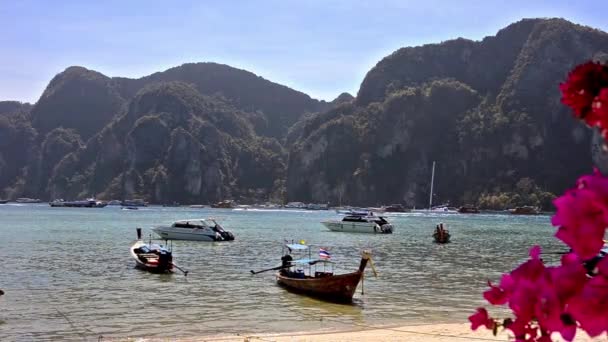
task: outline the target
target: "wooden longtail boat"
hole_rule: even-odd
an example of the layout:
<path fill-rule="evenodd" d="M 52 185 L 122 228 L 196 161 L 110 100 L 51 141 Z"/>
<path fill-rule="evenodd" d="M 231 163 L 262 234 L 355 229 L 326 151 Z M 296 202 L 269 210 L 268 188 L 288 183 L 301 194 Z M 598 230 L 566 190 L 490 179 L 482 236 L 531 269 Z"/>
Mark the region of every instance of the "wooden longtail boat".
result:
<path fill-rule="evenodd" d="M 329 260 L 318 259 L 314 260 L 310 259 L 304 259 L 292 261 L 288 261 L 288 265 L 280 270 L 276 275 L 277 283 L 287 289 L 294 292 L 304 294 L 334 302 L 345 303 L 351 302 L 358 285 L 362 278 L 366 266 L 371 259 L 369 252 L 363 252 L 360 264 L 358 270 L 354 272 L 345 274 L 335 275 L 331 272 L 314 272 L 314 275 L 305 275 L 303 271 L 299 270 L 292 271 L 291 268 L 301 265 L 315 265 L 318 263 L 330 263 Z M 293 247 L 298 245 L 287 245 L 288 248 Z M 309 246 L 299 245 L 307 248 Z M 296 249 L 305 249 L 301 247 Z"/>
<path fill-rule="evenodd" d="M 154 273 L 172 273 L 174 265 L 173 260 L 172 251 L 161 245 L 153 244 L 152 241 L 145 243 L 141 237 L 141 228 L 137 228 L 137 234 L 138 240 L 134 242 L 130 249 L 130 253 L 135 261 L 137 268 Z"/>

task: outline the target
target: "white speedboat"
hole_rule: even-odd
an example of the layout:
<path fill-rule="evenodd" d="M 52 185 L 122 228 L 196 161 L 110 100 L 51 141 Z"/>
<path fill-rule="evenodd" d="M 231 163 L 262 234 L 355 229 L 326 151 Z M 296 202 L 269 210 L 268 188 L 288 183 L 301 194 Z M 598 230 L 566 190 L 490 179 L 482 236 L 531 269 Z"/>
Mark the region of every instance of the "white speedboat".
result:
<path fill-rule="evenodd" d="M 155 233 L 163 239 L 172 240 L 214 241 L 229 241 L 234 240 L 234 235 L 230 232 L 225 230 L 213 219 L 191 219 L 187 220 L 181 220 L 177 221 L 170 226 L 160 226 L 152 228 Z"/>
<path fill-rule="evenodd" d="M 351 214 L 347 215 L 340 221 L 335 220 L 322 222 L 325 227 L 332 231 L 343 232 L 370 233 L 385 234 L 389 234 L 393 233 L 394 228 L 384 217 L 373 215 L 373 213 L 362 213 L 352 212 Z"/>

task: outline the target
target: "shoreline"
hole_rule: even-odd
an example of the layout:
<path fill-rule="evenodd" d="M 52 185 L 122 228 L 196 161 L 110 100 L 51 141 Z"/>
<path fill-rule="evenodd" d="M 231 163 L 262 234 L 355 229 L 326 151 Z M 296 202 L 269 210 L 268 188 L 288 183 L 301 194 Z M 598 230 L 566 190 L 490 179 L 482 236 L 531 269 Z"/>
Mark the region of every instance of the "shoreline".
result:
<path fill-rule="evenodd" d="M 514 341 L 513 335 L 508 331 L 499 331 L 498 336 L 493 336 L 491 331 L 481 328 L 476 331 L 471 331 L 469 323 L 441 323 L 437 324 L 399 325 L 355 328 L 351 329 L 327 331 L 306 331 L 282 333 L 234 334 L 214 335 L 194 337 L 131 338 L 121 339 L 104 338 L 100 341 L 130 341 L 143 342 L 166 341 L 199 342 L 248 342 L 261 341 L 268 342 L 272 341 L 281 342 L 320 342 L 324 341 L 339 342 L 347 342 L 358 341 L 362 342 L 383 341 L 406 341 L 429 342 L 486 341 Z M 579 330 L 574 342 L 583 342 L 605 341 L 607 336 L 602 335 L 594 339 L 589 338 L 585 333 Z M 554 334 L 551 339 L 556 342 L 563 341 L 558 334 Z"/>

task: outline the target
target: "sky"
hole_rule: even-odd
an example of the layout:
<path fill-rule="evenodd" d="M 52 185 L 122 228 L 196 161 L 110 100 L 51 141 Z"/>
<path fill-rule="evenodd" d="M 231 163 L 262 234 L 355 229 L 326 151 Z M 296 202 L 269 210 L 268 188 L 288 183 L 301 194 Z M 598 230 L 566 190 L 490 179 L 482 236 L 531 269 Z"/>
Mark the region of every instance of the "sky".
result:
<path fill-rule="evenodd" d="M 52 1 L 0 0 L 0 100 L 14 100 L 33 103 L 37 100 L 52 77 L 69 66 L 77 65 L 98 71 L 108 76 L 139 77 L 189 62 L 216 62 L 247 70 L 270 80 L 304 92 L 317 99 L 331 100 L 345 91 L 355 95 L 366 73 L 381 59 L 401 47 L 435 43 L 459 37 L 479 40 L 522 18 L 543 17 L 559 17 L 608 32 L 608 1 L 515 0 L 509 1 L 434 1 L 381 0 L 371 1 L 345 0 L 254 1 L 226 0 L 177 0 L 173 1 L 141 0 Z"/>

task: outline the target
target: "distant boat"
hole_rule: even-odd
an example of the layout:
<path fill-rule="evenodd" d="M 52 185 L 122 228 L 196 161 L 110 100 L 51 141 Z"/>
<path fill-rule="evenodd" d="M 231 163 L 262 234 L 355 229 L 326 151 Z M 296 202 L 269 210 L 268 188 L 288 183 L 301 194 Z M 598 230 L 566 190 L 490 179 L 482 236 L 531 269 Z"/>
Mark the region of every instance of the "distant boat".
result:
<path fill-rule="evenodd" d="M 306 207 L 307 210 L 328 210 L 329 206 L 327 203 L 323 204 L 309 203 Z"/>
<path fill-rule="evenodd" d="M 198 209 L 206 208 L 210 206 L 199 204 L 195 204 L 197 205 L 190 205 L 189 208 Z"/>
<path fill-rule="evenodd" d="M 9 200 L 4 200 L 0 199 L 0 204 L 5 204 L 9 202 Z"/>
<path fill-rule="evenodd" d="M 40 199 L 24 198 L 19 198 L 14 202 L 21 203 L 40 203 L 41 201 Z"/>
<path fill-rule="evenodd" d="M 112 200 L 106 203 L 108 204 L 106 205 L 111 206 L 122 206 L 122 201 L 118 200 Z"/>
<path fill-rule="evenodd" d="M 513 209 L 509 209 L 508 212 L 514 215 L 536 215 L 540 214 L 540 210 L 538 207 L 528 206 L 525 206 L 521 207 L 517 207 Z"/>
<path fill-rule="evenodd" d="M 213 204 L 212 203 L 211 208 L 221 208 L 230 209 L 235 207 L 235 202 L 232 200 L 225 200 Z"/>
<path fill-rule="evenodd" d="M 332 231 L 341 232 L 367 233 L 378 234 L 392 234 L 394 229 L 392 225 L 382 216 L 376 216 L 371 212 L 365 212 L 361 213 L 353 212 L 351 214 L 347 215 L 340 221 L 334 220 L 321 222 L 326 228 Z"/>
<path fill-rule="evenodd" d="M 139 210 L 139 208 L 135 206 L 128 206 L 124 207 L 121 207 L 122 210 Z"/>
<path fill-rule="evenodd" d="M 125 207 L 145 207 L 149 204 L 142 199 L 130 199 L 122 201 L 121 205 Z"/>
<path fill-rule="evenodd" d="M 306 204 L 302 202 L 290 202 L 285 205 L 285 208 L 292 209 L 304 209 L 306 208 Z"/>
<path fill-rule="evenodd" d="M 459 213 L 468 214 L 480 213 L 480 211 L 477 207 L 470 205 L 464 205 L 466 206 L 461 206 L 458 210 Z"/>
<path fill-rule="evenodd" d="M 450 238 L 451 236 L 448 230 L 444 228 L 443 223 L 439 223 L 441 224 L 437 225 L 436 229 L 432 236 L 435 242 L 436 243 L 443 244 L 448 243 L 450 242 Z"/>
<path fill-rule="evenodd" d="M 207 241 L 230 241 L 234 240 L 234 236 L 231 232 L 227 231 L 213 219 L 191 219 L 187 220 L 180 220 L 175 222 L 170 226 L 158 226 L 151 229 L 163 239 L 176 240 Z"/>
<path fill-rule="evenodd" d="M 89 199 L 76 201 L 65 201 L 61 199 L 55 200 L 48 203 L 52 207 L 68 207 L 89 208 L 101 208 L 106 207 L 107 203 L 102 201 L 98 201 L 93 198 Z"/>
<path fill-rule="evenodd" d="M 383 207 L 383 210 L 386 212 L 408 212 L 411 210 L 406 208 L 403 205 L 399 204 L 391 204 L 391 205 Z"/>

